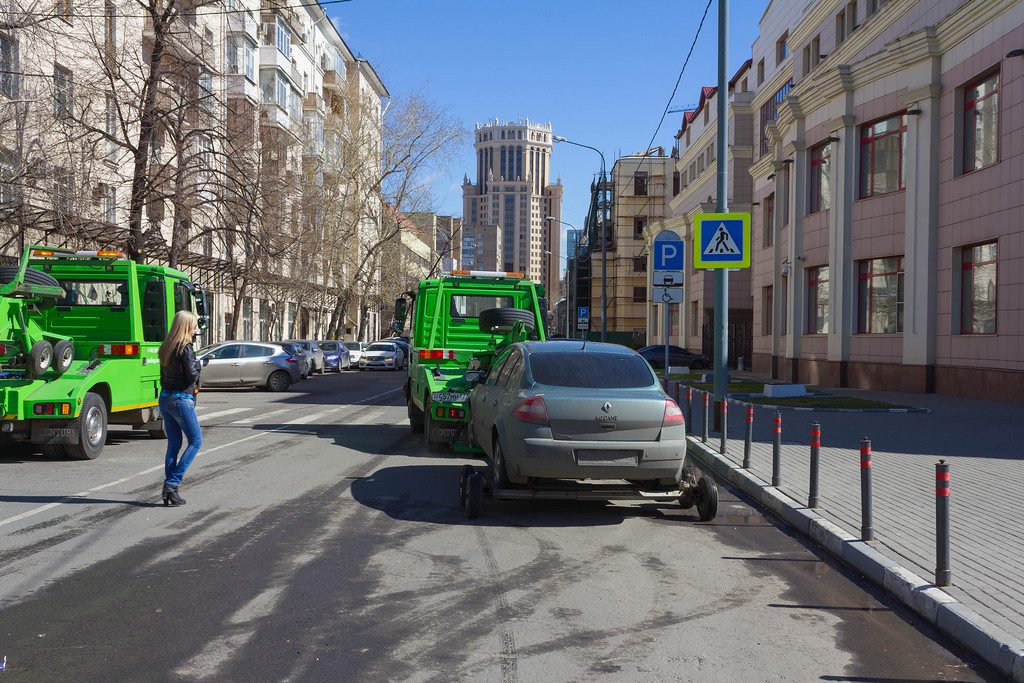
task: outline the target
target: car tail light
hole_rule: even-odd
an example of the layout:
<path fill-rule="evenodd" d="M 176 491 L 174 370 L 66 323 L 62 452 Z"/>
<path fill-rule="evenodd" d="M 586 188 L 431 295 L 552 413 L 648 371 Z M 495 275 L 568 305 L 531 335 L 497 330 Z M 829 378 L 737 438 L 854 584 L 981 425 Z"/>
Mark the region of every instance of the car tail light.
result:
<path fill-rule="evenodd" d="M 455 360 L 455 351 L 451 350 L 438 349 L 436 350 L 419 350 L 419 356 L 420 360 Z"/>
<path fill-rule="evenodd" d="M 18 348 L 16 345 L 4 344 L 0 343 L 0 356 L 6 356 L 15 354 L 18 352 Z"/>
<path fill-rule="evenodd" d="M 296 357 L 292 356 L 292 357 L 285 358 L 286 362 L 293 363 L 298 363 L 298 359 Z"/>
<path fill-rule="evenodd" d="M 464 409 L 456 408 L 449 408 L 442 406 L 440 406 L 435 409 L 435 414 L 437 418 L 460 419 L 464 419 L 466 413 Z"/>
<path fill-rule="evenodd" d="M 518 406 L 513 413 L 513 416 L 524 422 L 543 425 L 550 425 L 543 398 L 539 396 L 535 396 L 527 399 Z"/>
<path fill-rule="evenodd" d="M 685 425 L 683 414 L 677 403 L 671 399 L 665 399 L 665 407 L 662 427 Z"/>

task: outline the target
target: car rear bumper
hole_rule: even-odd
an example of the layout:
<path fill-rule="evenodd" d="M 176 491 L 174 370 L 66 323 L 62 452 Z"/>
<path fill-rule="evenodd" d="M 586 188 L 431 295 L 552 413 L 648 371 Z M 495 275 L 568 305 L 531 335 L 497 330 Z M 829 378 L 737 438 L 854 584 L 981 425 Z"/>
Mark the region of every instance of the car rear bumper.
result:
<path fill-rule="evenodd" d="M 514 481 L 527 478 L 582 479 L 679 480 L 686 452 L 686 439 L 659 441 L 565 441 L 546 438 L 529 437 L 520 440 L 520 449 L 514 446 L 505 449 L 509 475 Z"/>

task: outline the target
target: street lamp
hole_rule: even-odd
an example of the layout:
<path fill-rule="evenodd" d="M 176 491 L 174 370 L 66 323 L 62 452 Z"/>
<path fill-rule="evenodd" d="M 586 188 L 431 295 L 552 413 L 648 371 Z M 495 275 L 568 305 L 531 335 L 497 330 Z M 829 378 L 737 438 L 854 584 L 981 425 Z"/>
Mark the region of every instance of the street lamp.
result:
<path fill-rule="evenodd" d="M 601 227 L 601 257 L 602 265 L 601 288 L 601 307 L 602 311 L 601 332 L 601 341 L 605 342 L 607 338 L 607 279 L 606 230 L 604 210 L 601 205 L 603 203 L 599 198 L 598 205 Z M 601 160 L 601 169 L 599 189 L 599 197 L 603 199 L 605 191 L 605 174 L 606 168 L 605 159 L 602 152 L 594 147 L 569 140 L 561 136 L 552 136 L 553 142 L 562 142 L 590 149 L 598 153 Z"/>
<path fill-rule="evenodd" d="M 561 220 L 552 216 L 546 216 L 545 220 L 554 220 L 570 227 L 575 233 L 574 248 L 575 252 L 574 257 L 573 287 L 571 299 L 571 307 L 566 311 L 567 325 L 567 338 L 575 338 L 575 332 L 571 330 L 569 322 L 571 310 L 572 314 L 572 319 L 576 320 L 576 314 L 578 283 L 578 274 L 580 235 L 580 230 L 570 223 Z M 568 276 L 568 257 L 560 257 L 566 259 L 567 263 L 567 278 Z M 545 253 L 552 253 L 549 250 Z M 569 299 L 567 291 L 567 300 Z"/>

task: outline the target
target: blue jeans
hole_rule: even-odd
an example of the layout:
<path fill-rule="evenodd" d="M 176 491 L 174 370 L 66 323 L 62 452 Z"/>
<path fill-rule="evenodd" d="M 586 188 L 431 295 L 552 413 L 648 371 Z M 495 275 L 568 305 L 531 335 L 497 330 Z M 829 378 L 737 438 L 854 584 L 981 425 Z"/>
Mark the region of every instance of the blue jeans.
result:
<path fill-rule="evenodd" d="M 159 406 L 168 440 L 165 462 L 165 484 L 178 487 L 184 474 L 192 462 L 202 445 L 202 436 L 193 401 L 187 398 L 171 397 L 160 395 Z M 183 432 L 189 443 L 179 458 L 179 454 L 183 440 Z"/>

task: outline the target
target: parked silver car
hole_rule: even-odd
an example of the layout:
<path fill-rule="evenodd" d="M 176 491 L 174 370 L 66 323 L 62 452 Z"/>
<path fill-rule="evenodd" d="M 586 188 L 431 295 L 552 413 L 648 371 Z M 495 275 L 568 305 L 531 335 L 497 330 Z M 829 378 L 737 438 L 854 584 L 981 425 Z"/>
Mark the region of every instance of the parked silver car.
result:
<path fill-rule="evenodd" d="M 300 359 L 279 344 L 267 342 L 245 341 L 227 341 L 203 348 L 197 354 L 197 358 L 203 363 L 200 380 L 202 388 L 254 386 L 275 391 L 284 391 L 300 380 Z"/>
<path fill-rule="evenodd" d="M 359 370 L 382 368 L 383 369 L 397 370 L 405 366 L 405 355 L 399 344 L 392 342 L 379 341 L 371 343 L 361 355 L 359 362 Z"/>
<path fill-rule="evenodd" d="M 552 342 L 525 342 L 512 345 L 500 354 L 483 382 L 474 387 L 469 398 L 473 441 L 491 457 L 496 488 L 528 486 L 542 480 L 625 480 L 655 489 L 680 485 L 686 448 L 684 416 L 677 404 L 665 393 L 648 363 L 633 350 L 617 344 Z"/>
<path fill-rule="evenodd" d="M 291 343 L 299 345 L 302 349 L 311 353 L 312 356 L 309 373 L 324 374 L 326 367 L 325 355 L 315 341 L 306 339 L 287 339 L 281 343 Z"/>

